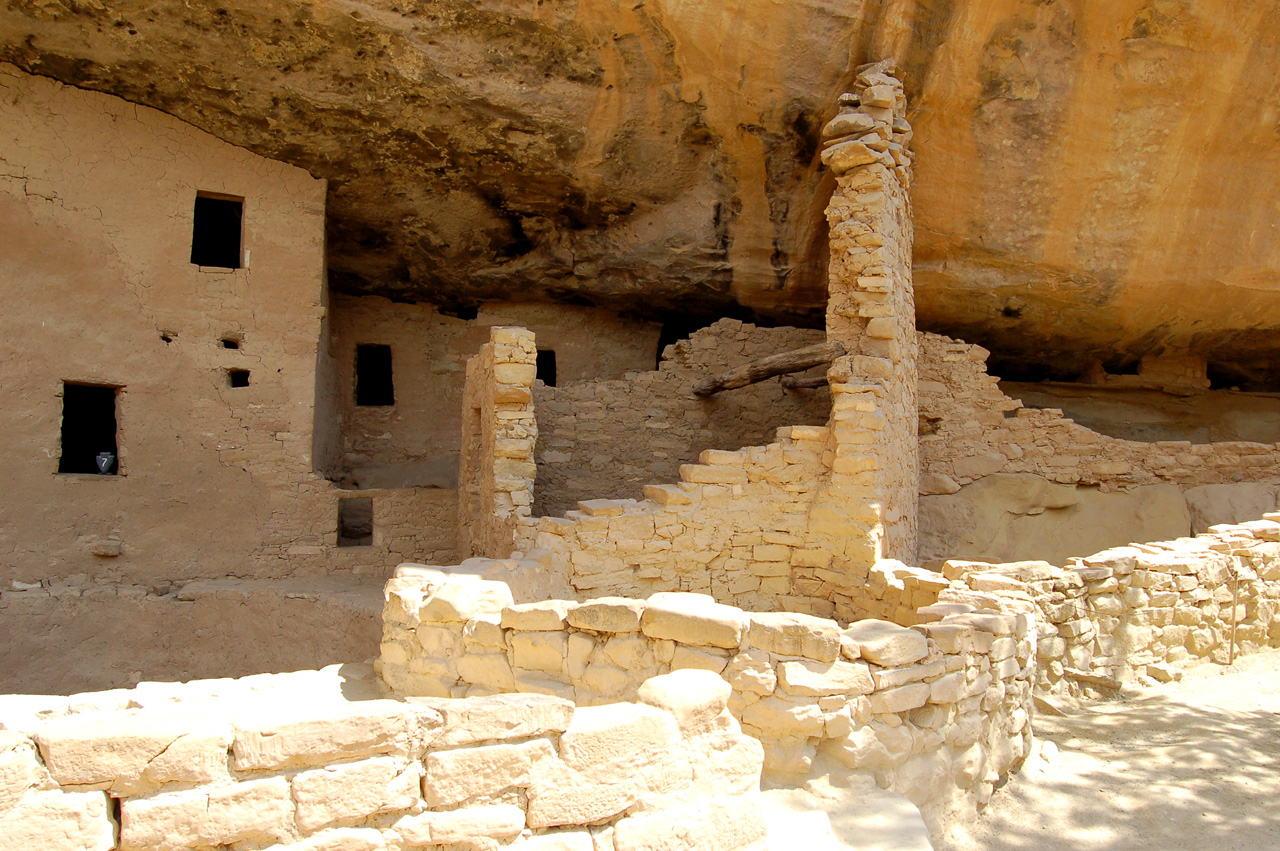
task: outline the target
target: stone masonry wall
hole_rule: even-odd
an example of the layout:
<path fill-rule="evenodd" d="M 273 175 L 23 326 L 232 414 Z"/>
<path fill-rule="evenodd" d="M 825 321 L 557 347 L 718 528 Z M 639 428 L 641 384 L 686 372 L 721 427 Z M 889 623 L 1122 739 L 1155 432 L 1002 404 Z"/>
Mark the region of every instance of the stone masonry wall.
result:
<path fill-rule="evenodd" d="M 838 184 L 826 211 L 830 230 L 830 263 L 826 325 L 828 339 L 843 344 L 849 356 L 836 362 L 829 377 L 833 393 L 859 393 L 860 402 L 836 398 L 832 414 L 836 459 L 829 488 L 835 505 L 865 498 L 861 492 L 869 486 L 878 521 L 870 531 L 872 558 L 898 558 L 912 563 L 916 556 L 918 478 L 916 377 L 917 341 L 911 267 L 913 230 L 909 191 L 911 180 L 910 126 L 906 120 L 906 100 L 892 60 L 861 67 L 852 93 L 841 96 L 841 112 L 824 127 L 822 160 L 836 176 Z M 866 533 L 852 523 L 843 536 L 860 537 Z M 865 565 L 869 559 L 851 554 L 854 564 Z M 873 410 L 863 388 L 869 388 L 875 396 Z"/>
<path fill-rule="evenodd" d="M 520 328 L 494 327 L 490 329 L 490 339 L 468 363 L 463 402 L 463 437 L 459 476 L 459 549 L 464 556 L 506 555 L 511 552 L 517 522 L 530 514 L 536 465 L 533 460 L 538 428 L 531 404 L 531 389 L 536 373 L 536 351 L 533 333 Z"/>
<path fill-rule="evenodd" d="M 539 427 L 537 455 L 538 475 L 535 509 L 537 515 L 559 514 L 588 498 L 638 498 L 645 484 L 676 478 L 681 464 L 694 463 L 702 449 L 730 449 L 765 442 L 779 425 L 825 423 L 831 400 L 827 389 L 786 390 L 777 378 L 703 398 L 690 392 L 698 380 L 766 356 L 821 342 L 821 331 L 795 328 L 764 328 L 724 318 L 667 348 L 656 371 L 630 372 L 618 379 L 559 382 L 557 387 L 535 384 L 534 395 Z"/>
<path fill-rule="evenodd" d="M 985 802 L 993 784 L 1028 752 L 1030 700 L 1036 637 L 1032 607 L 1025 593 L 968 594 L 970 602 L 936 622 L 909 629 L 879 620 L 860 621 L 843 630 L 831 620 L 790 613 L 748 613 L 695 593 L 657 593 L 646 600 L 606 597 L 580 602 L 553 600 L 516 605 L 505 583 L 403 564 L 387 586 L 380 674 L 395 693 L 443 697 L 513 692 L 554 694 L 587 706 L 632 698 L 649 677 L 689 668 L 718 673 L 733 689 L 728 705 L 748 733 L 764 742 L 767 771 L 781 775 L 803 774 L 819 751 L 857 769 L 877 772 L 882 783 L 922 806 L 958 795 Z M 483 572 L 483 566 L 473 563 L 463 568 Z"/>
<path fill-rule="evenodd" d="M 430 304 L 401 304 L 376 296 L 331 295 L 332 336 L 330 345 L 336 364 L 336 383 L 342 421 L 342 477 L 360 487 L 392 487 L 427 484 L 452 488 L 456 483 L 457 457 L 462 441 L 463 394 L 466 362 L 489 340 L 490 327 L 519 325 L 535 333 L 540 349 L 555 351 L 558 385 L 618 379 L 630 371 L 653 369 L 660 326 L 631 319 L 624 320 L 607 310 L 559 304 L 485 303 L 474 318 L 465 320 L 441 313 Z M 386 345 L 391 348 L 395 402 L 393 406 L 355 406 L 355 349 L 362 344 Z"/>
<path fill-rule="evenodd" d="M 48 851 L 173 851 L 227 847 L 289 851 L 369 851 L 430 847 L 543 851 L 634 851 L 671 847 L 762 851 L 766 828 L 756 799 L 762 762 L 761 744 L 743 734 L 726 708 L 729 686 L 705 671 L 652 679 L 637 691 L 637 702 L 579 709 L 560 697 L 513 695 L 456 700 L 357 700 L 287 688 L 298 675 L 281 675 L 279 688 L 255 692 L 228 680 L 181 685 L 164 700 L 151 700 L 141 686 L 119 702 L 110 694 L 80 696 L 82 711 L 7 714 L 0 703 L 0 805 L 0 848 Z M 133 708 L 108 708 L 123 701 Z"/>
<path fill-rule="evenodd" d="M 1236 655 L 1280 645 L 1280 514 L 1270 514 L 1268 519 L 1212 528 L 1210 533 L 1188 538 L 1110 549 L 1072 562 L 1065 570 L 1040 561 L 995 565 L 948 561 L 945 572 L 979 590 L 1015 586 L 1009 580 L 1025 583 L 1033 595 L 1039 617 L 1038 686 L 1047 691 L 1078 693 L 1082 690 L 1113 689 L 1136 673 L 1164 681 L 1180 676 L 1175 666 L 1205 658 L 1224 665 L 1232 656 L 1233 641 Z M 945 603 L 925 610 L 925 615 L 938 616 L 950 611 Z"/>
<path fill-rule="evenodd" d="M 1096 433 L 1064 417 L 1060 409 L 1027 409 L 1000 391 L 997 378 L 986 373 L 987 350 L 937 335 L 923 334 L 920 339 L 920 448 L 923 473 L 921 493 L 943 493 L 995 473 L 1032 473 L 1062 484 L 1096 485 L 1104 491 L 1165 482 L 1186 489 L 1203 485 L 1247 481 L 1280 481 L 1280 445 L 1243 442 L 1193 444 L 1182 440 L 1147 443 L 1117 439 Z"/>

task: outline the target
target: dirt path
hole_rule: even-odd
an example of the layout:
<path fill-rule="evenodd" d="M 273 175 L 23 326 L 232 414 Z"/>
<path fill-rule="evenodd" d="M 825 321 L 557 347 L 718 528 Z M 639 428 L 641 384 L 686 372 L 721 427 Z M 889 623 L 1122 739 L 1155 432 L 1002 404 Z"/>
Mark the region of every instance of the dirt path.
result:
<path fill-rule="evenodd" d="M 1233 669 L 1207 665 L 1187 671 L 1182 682 L 1138 690 L 1118 700 L 1080 705 L 1067 717 L 1037 716 L 1036 728 L 1041 744 L 1016 779 L 997 793 L 977 824 L 954 827 L 949 836 L 935 839 L 937 851 L 1249 851 L 1280 851 L 1280 651 L 1240 658 Z"/>

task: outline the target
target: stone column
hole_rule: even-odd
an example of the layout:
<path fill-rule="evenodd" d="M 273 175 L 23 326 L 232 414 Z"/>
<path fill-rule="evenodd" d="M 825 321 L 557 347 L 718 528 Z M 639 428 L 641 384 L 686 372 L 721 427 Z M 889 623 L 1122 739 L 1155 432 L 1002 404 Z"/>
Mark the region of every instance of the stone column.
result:
<path fill-rule="evenodd" d="M 833 396 L 831 427 L 832 472 L 825 496 L 814 509 L 815 528 L 836 550 L 836 571 L 855 575 L 878 558 L 916 559 L 918 476 L 917 344 L 911 270 L 913 231 L 908 190 L 911 180 L 910 127 L 905 118 L 905 96 L 891 59 L 860 68 L 853 91 L 840 97 L 840 113 L 824 127 L 822 160 L 836 177 L 836 188 L 827 210 L 830 233 L 830 256 L 827 338 L 842 343 L 849 354 L 833 363 L 828 375 Z"/>

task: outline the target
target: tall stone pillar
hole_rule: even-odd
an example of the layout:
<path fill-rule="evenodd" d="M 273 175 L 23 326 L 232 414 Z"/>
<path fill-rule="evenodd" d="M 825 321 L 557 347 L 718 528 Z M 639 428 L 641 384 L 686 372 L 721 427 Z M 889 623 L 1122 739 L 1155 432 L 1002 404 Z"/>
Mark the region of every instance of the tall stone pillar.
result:
<path fill-rule="evenodd" d="M 833 396 L 831 427 L 831 479 L 811 518 L 812 532 L 827 532 L 828 545 L 845 555 L 832 566 L 836 572 L 857 578 L 878 558 L 896 558 L 911 563 L 916 557 L 918 481 L 917 343 L 911 269 L 913 234 L 909 189 L 911 180 L 910 127 L 905 118 L 905 96 L 891 59 L 860 68 L 853 91 L 841 97 L 839 114 L 824 127 L 822 160 L 836 176 L 836 188 L 826 212 L 830 231 L 829 295 L 826 320 L 828 339 L 842 343 L 848 355 L 834 362 L 828 374 Z"/>

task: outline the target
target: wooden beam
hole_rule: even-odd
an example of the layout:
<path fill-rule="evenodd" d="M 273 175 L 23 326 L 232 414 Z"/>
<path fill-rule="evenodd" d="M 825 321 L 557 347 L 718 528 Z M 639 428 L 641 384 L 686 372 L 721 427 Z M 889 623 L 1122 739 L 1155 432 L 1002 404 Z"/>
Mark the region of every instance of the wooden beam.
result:
<path fill-rule="evenodd" d="M 735 369 L 709 377 L 698 382 L 693 389 L 695 395 L 708 396 L 722 390 L 739 388 L 779 375 L 797 372 L 822 364 L 828 364 L 845 354 L 843 346 L 837 342 L 827 342 L 770 356 L 744 365 Z"/>
<path fill-rule="evenodd" d="M 828 380 L 826 375 L 810 376 L 787 375 L 782 377 L 780 382 L 783 388 L 791 390 L 812 389 L 828 386 Z"/>

